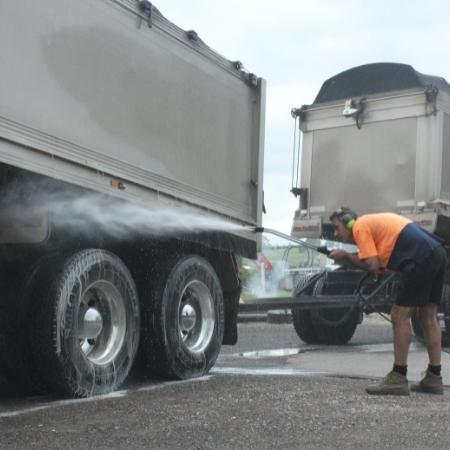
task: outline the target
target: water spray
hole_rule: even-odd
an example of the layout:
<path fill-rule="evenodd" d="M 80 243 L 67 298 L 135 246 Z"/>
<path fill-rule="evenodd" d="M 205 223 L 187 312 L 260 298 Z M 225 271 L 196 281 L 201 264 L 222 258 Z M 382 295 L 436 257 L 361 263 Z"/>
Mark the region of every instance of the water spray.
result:
<path fill-rule="evenodd" d="M 327 245 L 320 246 L 316 246 L 300 239 L 295 238 L 291 236 L 273 229 L 271 229 L 259 226 L 248 226 L 250 227 L 245 227 L 247 231 L 258 233 L 268 233 L 293 242 L 299 245 L 312 250 L 328 256 L 332 251 L 325 246 Z"/>

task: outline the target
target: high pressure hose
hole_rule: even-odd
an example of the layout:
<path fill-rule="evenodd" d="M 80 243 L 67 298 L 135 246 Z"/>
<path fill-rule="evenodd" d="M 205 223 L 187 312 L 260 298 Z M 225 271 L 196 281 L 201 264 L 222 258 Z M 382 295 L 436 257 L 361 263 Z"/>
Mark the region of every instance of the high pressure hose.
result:
<path fill-rule="evenodd" d="M 274 235 L 293 242 L 299 245 L 310 249 L 318 252 L 325 255 L 328 255 L 332 252 L 325 246 L 315 246 L 309 243 L 286 234 L 273 229 L 271 229 L 259 226 L 253 226 L 249 227 L 245 227 L 248 231 L 256 233 L 266 233 Z"/>

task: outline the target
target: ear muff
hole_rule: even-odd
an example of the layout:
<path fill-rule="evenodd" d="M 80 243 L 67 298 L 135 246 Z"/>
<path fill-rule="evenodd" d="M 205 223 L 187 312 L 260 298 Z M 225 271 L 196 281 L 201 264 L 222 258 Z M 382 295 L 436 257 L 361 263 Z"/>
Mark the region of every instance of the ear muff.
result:
<path fill-rule="evenodd" d="M 355 218 L 351 217 L 348 221 L 344 221 L 344 218 L 343 220 L 345 227 L 350 230 L 352 229 L 356 221 Z"/>
<path fill-rule="evenodd" d="M 343 210 L 340 208 L 335 212 L 336 216 L 340 219 L 346 228 L 350 230 L 352 229 L 355 223 L 357 217 L 355 213 L 354 213 L 350 210 Z"/>

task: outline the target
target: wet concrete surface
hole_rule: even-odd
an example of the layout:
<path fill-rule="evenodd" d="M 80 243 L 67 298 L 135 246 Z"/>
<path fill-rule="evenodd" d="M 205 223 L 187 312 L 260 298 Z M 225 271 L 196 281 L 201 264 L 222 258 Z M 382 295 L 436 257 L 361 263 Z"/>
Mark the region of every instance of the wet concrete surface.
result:
<path fill-rule="evenodd" d="M 391 370 L 393 361 L 393 349 L 391 324 L 376 314 L 365 319 L 363 325 L 359 326 L 355 334 L 349 343 L 343 346 L 330 346 L 308 345 L 301 342 L 298 338 L 292 324 L 274 325 L 262 323 L 247 325 L 246 339 L 236 347 L 225 347 L 215 368 L 216 373 L 243 373 L 247 370 L 253 374 L 277 368 L 278 372 L 283 374 L 294 373 L 318 373 L 333 376 L 368 379 L 377 379 L 383 377 Z M 411 343 L 408 361 L 408 378 L 411 383 L 420 380 L 423 372 L 427 366 L 428 359 L 425 347 L 413 338 Z M 442 356 L 442 366 L 444 382 L 450 386 L 450 358 L 449 349 L 444 349 Z M 238 368 L 234 366 L 237 357 L 241 357 Z M 280 346 L 275 343 L 284 344 Z"/>
<path fill-rule="evenodd" d="M 421 449 L 448 448 L 450 440 L 450 388 L 442 397 L 415 393 L 407 397 L 374 397 L 366 395 L 364 388 L 370 380 L 385 375 L 392 367 L 391 326 L 380 319 L 368 319 L 346 346 L 319 347 L 301 344 L 291 324 L 243 323 L 239 324 L 240 340 L 238 346 L 224 347 L 210 375 L 199 379 L 177 382 L 150 381 L 145 383 L 129 380 L 121 390 L 109 395 L 92 399 L 75 400 L 38 396 L 31 397 L 16 391 L 6 384 L 0 385 L 0 448 L 29 449 L 106 448 L 229 449 L 318 448 L 402 448 Z M 409 363 L 410 379 L 415 379 L 426 365 L 426 351 L 419 343 L 413 343 Z M 444 381 L 450 381 L 450 355 L 444 353 Z"/>

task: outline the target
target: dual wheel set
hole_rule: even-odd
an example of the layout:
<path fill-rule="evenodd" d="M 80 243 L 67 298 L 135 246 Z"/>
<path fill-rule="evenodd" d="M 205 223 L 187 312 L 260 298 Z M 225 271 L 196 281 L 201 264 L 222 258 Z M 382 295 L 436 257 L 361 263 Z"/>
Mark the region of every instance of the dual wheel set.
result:
<path fill-rule="evenodd" d="M 156 376 L 178 379 L 200 376 L 208 372 L 218 357 L 224 333 L 224 310 L 222 289 L 216 273 L 206 259 L 198 256 L 176 256 L 148 270 L 148 280 L 136 283 L 126 265 L 116 255 L 104 250 L 86 249 L 65 257 L 47 256 L 41 258 L 17 278 L 15 290 L 8 287 L 14 280 L 3 280 L 3 287 L 9 292 L 8 299 L 1 309 L 8 314 L 8 324 L 0 333 L 0 361 L 8 378 L 20 381 L 32 390 L 56 392 L 73 397 L 82 397 L 109 392 L 119 387 L 131 371 L 138 376 Z"/>

